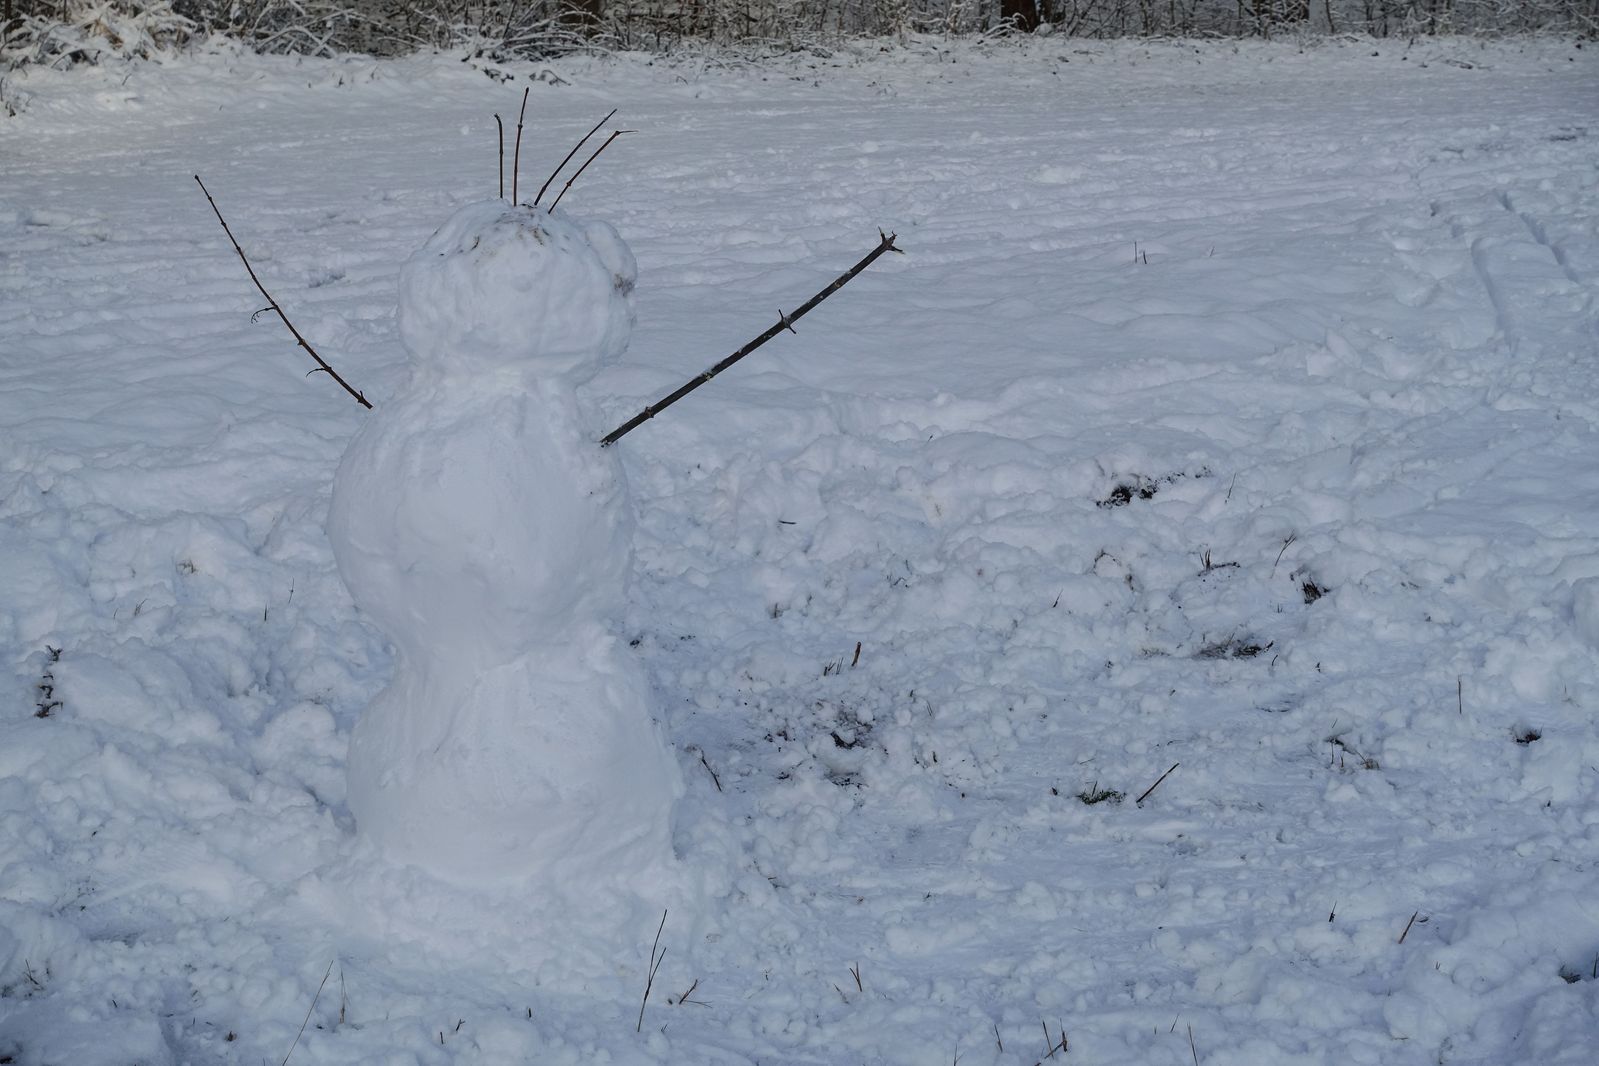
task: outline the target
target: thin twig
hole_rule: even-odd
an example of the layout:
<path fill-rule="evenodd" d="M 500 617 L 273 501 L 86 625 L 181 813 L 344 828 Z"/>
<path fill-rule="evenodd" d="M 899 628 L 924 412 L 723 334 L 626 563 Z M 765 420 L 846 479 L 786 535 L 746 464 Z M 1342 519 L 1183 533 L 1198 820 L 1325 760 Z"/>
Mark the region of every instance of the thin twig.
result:
<path fill-rule="evenodd" d="M 577 143 L 549 176 L 538 192 L 533 201 L 535 207 L 539 204 L 545 192 L 560 172 L 590 138 L 612 117 L 616 114 L 618 110 L 614 108 L 603 118 L 581 139 Z"/>
<path fill-rule="evenodd" d="M 497 125 L 498 135 L 499 180 L 498 189 L 499 199 L 504 200 L 504 131 L 503 122 L 499 114 L 495 112 L 494 117 Z"/>
<path fill-rule="evenodd" d="M 1175 763 L 1164 773 L 1142 794 L 1135 801 L 1135 805 L 1140 805 L 1181 763 Z"/>
<path fill-rule="evenodd" d="M 718 375 L 760 347 L 785 329 L 792 329 L 792 324 L 855 277 L 886 252 L 903 253 L 894 243 L 896 235 L 892 233 L 884 234 L 880 232 L 880 243 L 873 251 L 792 313 L 780 316 L 776 324 L 735 352 L 654 404 L 646 407 L 631 419 L 606 435 L 600 442 L 601 446 L 608 446 Z"/>
<path fill-rule="evenodd" d="M 857 962 L 849 968 L 853 978 L 857 986 L 858 991 L 863 993 L 864 991 L 861 975 L 860 964 Z"/>
<path fill-rule="evenodd" d="M 1403 944 L 1410 930 L 1416 921 L 1419 914 L 1419 910 L 1412 914 L 1403 931 L 1398 939 L 1397 943 L 1401 945 Z"/>
<path fill-rule="evenodd" d="M 518 192 L 520 145 L 523 127 L 523 120 L 530 87 L 525 87 L 517 124 L 513 162 L 512 204 L 516 204 Z"/>
<path fill-rule="evenodd" d="M 636 132 L 632 130 L 618 130 L 612 132 L 610 136 L 584 163 L 568 180 L 548 209 L 552 213 L 560 201 L 582 173 L 589 167 L 606 148 L 620 136 Z"/>
<path fill-rule="evenodd" d="M 1192 1026 L 1188 1024 L 1187 1029 L 1191 1052 L 1193 1058 L 1194 1066 L 1199 1066 L 1199 1062 L 1197 1054 L 1197 1050 L 1193 1034 Z"/>
<path fill-rule="evenodd" d="M 665 953 L 664 948 L 657 953 L 661 935 L 667 916 L 667 910 L 663 909 L 663 915 L 652 946 L 646 984 L 642 999 L 635 1032 L 641 1032 L 644 1013 L 655 977 Z"/>
<path fill-rule="evenodd" d="M 371 409 L 372 405 L 361 392 L 355 389 L 326 362 L 292 324 L 280 306 L 267 291 L 249 263 L 242 248 L 231 232 L 217 205 L 197 173 L 194 177 L 201 188 L 226 234 L 244 265 L 252 281 L 294 337 L 298 345 L 304 349 L 319 366 L 310 373 L 325 372 L 341 387 L 365 408 Z"/>
<path fill-rule="evenodd" d="M 719 778 L 715 770 L 709 764 L 703 751 L 700 752 L 700 760 L 702 764 L 707 770 L 711 777 L 719 793 L 724 791 Z"/>
<path fill-rule="evenodd" d="M 288 1052 L 279 1066 L 285 1066 L 296 1047 L 307 1025 L 322 991 L 330 975 L 335 960 L 330 960 L 329 965 L 308 1009 L 306 1015 Z"/>

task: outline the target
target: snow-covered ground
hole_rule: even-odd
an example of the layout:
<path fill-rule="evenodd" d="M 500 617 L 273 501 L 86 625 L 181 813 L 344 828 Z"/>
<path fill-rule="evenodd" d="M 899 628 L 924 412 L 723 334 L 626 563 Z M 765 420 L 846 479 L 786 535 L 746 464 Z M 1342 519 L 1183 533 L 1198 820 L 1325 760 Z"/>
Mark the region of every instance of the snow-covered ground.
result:
<path fill-rule="evenodd" d="M 27 109 L 0 132 L 0 1063 L 62 1066 L 295 1063 L 1019 1064 L 1064 1063 L 1591 1063 L 1599 1029 L 1599 63 L 1572 42 L 1109 45 L 1044 39 L 1023 47 L 922 44 L 768 63 L 569 61 L 501 82 L 457 58 L 302 63 L 229 55 L 19 79 Z M 332 473 L 366 413 L 309 364 L 262 305 L 190 175 L 202 174 L 269 289 L 333 365 L 381 406 L 403 380 L 393 309 L 398 266 L 459 203 L 495 196 L 495 110 L 509 125 L 531 74 L 524 189 L 613 105 L 633 130 L 585 174 L 561 206 L 615 223 L 641 265 L 632 348 L 584 390 L 595 437 L 756 334 L 897 230 L 901 247 L 748 361 L 618 443 L 639 514 L 627 636 L 650 677 L 689 792 L 676 809 L 676 852 L 694 885 L 666 915 L 652 990 L 638 1026 L 660 911 L 442 886 L 374 858 L 345 808 L 345 751 L 354 719 L 390 676 L 392 653 L 340 584 L 324 529 Z"/>

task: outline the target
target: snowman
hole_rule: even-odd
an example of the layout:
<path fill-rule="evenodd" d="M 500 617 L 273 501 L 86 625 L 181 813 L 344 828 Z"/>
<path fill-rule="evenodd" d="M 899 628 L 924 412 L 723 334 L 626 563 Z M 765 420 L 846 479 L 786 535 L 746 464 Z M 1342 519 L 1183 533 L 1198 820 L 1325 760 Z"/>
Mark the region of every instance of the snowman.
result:
<path fill-rule="evenodd" d="M 413 364 L 408 384 L 373 415 L 349 446 L 334 481 L 328 530 L 338 568 L 356 603 L 388 636 L 396 649 L 395 676 L 362 715 L 352 734 L 348 758 L 348 801 L 359 831 L 391 858 L 461 885 L 553 878 L 571 887 L 643 883 L 671 868 L 670 813 L 683 788 L 675 761 L 653 719 L 643 671 L 616 637 L 632 560 L 632 514 L 615 452 L 599 447 L 577 404 L 576 388 L 628 343 L 636 263 L 614 228 L 537 208 L 492 201 L 459 208 L 405 264 L 400 277 L 399 331 Z"/>

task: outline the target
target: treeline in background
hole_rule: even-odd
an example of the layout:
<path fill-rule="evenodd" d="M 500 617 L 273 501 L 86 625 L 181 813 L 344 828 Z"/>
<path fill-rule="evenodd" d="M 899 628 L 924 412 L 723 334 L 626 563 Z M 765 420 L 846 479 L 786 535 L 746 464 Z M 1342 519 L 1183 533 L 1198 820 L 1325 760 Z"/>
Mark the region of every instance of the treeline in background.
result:
<path fill-rule="evenodd" d="M 1447 34 L 1595 33 L 1599 28 L 1599 0 L 0 0 L 0 69 L 39 64 L 59 66 L 170 51 L 216 35 L 268 53 L 397 55 L 425 49 L 467 49 L 494 59 L 538 58 L 576 51 L 663 51 L 704 44 L 788 49 L 823 46 L 844 39 L 928 33 L 954 37 L 1023 31 L 1098 38 L 1151 36 L 1250 37 L 1356 34 L 1384 37 Z"/>

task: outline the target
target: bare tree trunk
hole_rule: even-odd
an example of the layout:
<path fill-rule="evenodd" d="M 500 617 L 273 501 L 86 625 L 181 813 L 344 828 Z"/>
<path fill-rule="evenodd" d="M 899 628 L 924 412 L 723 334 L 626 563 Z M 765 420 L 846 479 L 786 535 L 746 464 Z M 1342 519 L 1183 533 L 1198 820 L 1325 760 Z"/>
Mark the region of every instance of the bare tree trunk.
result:
<path fill-rule="evenodd" d="M 567 8 L 567 16 L 571 24 L 582 34 L 590 36 L 598 32 L 605 14 L 605 0 L 566 0 Z"/>
<path fill-rule="evenodd" d="M 1048 0 L 1000 0 L 1000 19 L 1020 31 L 1030 33 L 1037 29 L 1041 23 L 1049 18 Z"/>
<path fill-rule="evenodd" d="M 1271 40 L 1271 0 L 1252 0 L 1252 12 L 1256 25 L 1256 29 L 1260 36 L 1267 40 Z"/>

